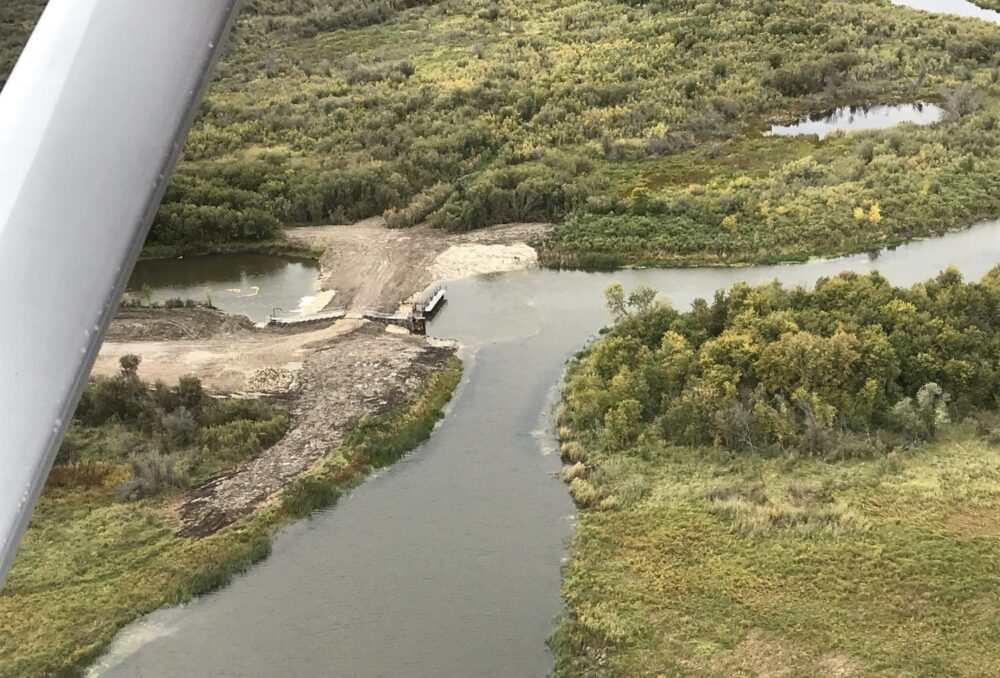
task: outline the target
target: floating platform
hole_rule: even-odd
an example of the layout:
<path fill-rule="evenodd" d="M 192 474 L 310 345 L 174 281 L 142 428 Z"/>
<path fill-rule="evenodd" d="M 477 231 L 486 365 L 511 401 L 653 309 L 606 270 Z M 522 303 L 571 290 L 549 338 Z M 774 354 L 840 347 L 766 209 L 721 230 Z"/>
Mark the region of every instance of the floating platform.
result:
<path fill-rule="evenodd" d="M 273 327 L 284 327 L 305 325 L 327 321 L 343 319 L 348 313 L 343 310 L 335 310 L 304 316 L 295 316 L 279 317 L 273 316 L 268 319 L 266 326 Z"/>

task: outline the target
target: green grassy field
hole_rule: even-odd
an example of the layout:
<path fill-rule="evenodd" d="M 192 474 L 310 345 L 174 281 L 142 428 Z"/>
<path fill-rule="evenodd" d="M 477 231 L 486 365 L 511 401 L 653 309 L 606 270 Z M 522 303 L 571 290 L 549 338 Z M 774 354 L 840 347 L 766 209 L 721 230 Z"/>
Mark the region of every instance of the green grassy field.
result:
<path fill-rule="evenodd" d="M 1000 601 L 1000 448 L 955 433 L 956 437 L 917 451 L 876 460 L 829 463 L 815 459 L 774 458 L 709 449 L 662 447 L 649 459 L 623 459 L 604 469 L 620 503 L 612 509 L 582 512 L 572 548 L 574 559 L 565 571 L 564 590 L 570 613 L 551 641 L 558 657 L 558 676 L 987 676 L 1000 674 L 1000 629 L 995 612 Z"/>
<path fill-rule="evenodd" d="M 390 464 L 428 437 L 459 380 L 462 367 L 456 358 L 440 372 L 403 408 L 380 417 L 362 420 L 342 445 L 273 502 L 243 521 L 199 540 L 176 537 L 180 522 L 175 514 L 183 492 L 168 489 L 139 501 L 121 502 L 120 487 L 132 478 L 126 465 L 103 463 L 56 467 L 44 491 L 0 599 L 0 676 L 76 676 L 101 652 L 120 628 L 142 615 L 165 605 L 177 604 L 226 584 L 233 575 L 269 554 L 272 532 L 283 524 L 336 501 L 341 494 L 360 483 L 371 469 Z"/>

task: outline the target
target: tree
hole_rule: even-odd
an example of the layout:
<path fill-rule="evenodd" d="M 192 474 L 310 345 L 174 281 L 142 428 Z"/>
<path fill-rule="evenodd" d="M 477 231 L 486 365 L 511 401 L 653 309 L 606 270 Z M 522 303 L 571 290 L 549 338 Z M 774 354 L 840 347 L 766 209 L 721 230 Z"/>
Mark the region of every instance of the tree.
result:
<path fill-rule="evenodd" d="M 138 369 L 141 363 L 141 357 L 133 354 L 128 354 L 121 357 L 119 361 L 121 372 L 124 376 L 130 377 L 134 377 L 138 374 Z"/>
<path fill-rule="evenodd" d="M 657 293 L 654 289 L 641 285 L 626 296 L 623 286 L 618 282 L 607 287 L 604 292 L 606 300 L 606 306 L 616 321 L 631 317 L 635 314 L 643 313 L 651 307 L 656 299 Z"/>

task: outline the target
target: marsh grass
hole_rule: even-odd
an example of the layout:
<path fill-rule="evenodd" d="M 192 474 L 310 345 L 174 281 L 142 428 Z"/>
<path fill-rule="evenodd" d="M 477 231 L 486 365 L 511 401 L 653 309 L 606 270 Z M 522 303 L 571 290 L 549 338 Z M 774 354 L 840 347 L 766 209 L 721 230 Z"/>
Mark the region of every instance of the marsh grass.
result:
<path fill-rule="evenodd" d="M 202 539 L 187 539 L 174 536 L 180 526 L 174 511 L 181 496 L 177 491 L 126 503 L 119 502 L 118 489 L 131 475 L 121 464 L 97 462 L 57 470 L 44 491 L 0 599 L 0 676 L 78 676 L 95 659 L 123 626 L 164 605 L 178 604 L 226 585 L 232 577 L 268 555 L 273 532 L 282 525 L 334 503 L 346 490 L 359 484 L 373 467 L 393 462 L 429 436 L 461 376 L 461 362 L 454 358 L 401 409 L 364 422 L 324 462 L 286 491 L 277 501 L 230 527 Z"/>
<path fill-rule="evenodd" d="M 781 675 L 789 678 L 838 675 L 981 676 L 1000 674 L 1000 628 L 994 621 L 1000 598 L 995 566 L 1000 559 L 1000 451 L 966 429 L 948 430 L 940 442 L 884 458 L 829 462 L 801 457 L 772 457 L 707 448 L 661 448 L 657 457 L 630 460 L 629 472 L 641 472 L 651 487 L 644 500 L 582 512 L 572 547 L 573 559 L 563 572 L 567 612 L 549 643 L 557 657 L 557 676 L 643 676 Z M 609 495 L 621 493 L 629 473 L 594 489 Z"/>

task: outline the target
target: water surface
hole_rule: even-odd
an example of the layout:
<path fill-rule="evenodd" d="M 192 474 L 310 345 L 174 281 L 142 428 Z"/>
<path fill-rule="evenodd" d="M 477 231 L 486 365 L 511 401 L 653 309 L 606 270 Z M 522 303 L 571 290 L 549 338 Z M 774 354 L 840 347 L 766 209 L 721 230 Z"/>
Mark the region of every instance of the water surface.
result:
<path fill-rule="evenodd" d="M 112 677 L 178 678 L 196 675 L 241 676 L 406 676 L 410 678 L 546 676 L 552 664 L 544 642 L 560 609 L 560 566 L 574 511 L 563 485 L 554 477 L 560 468 L 549 417 L 565 361 L 608 321 L 601 290 L 611 282 L 651 285 L 680 308 L 740 281 L 761 283 L 776 279 L 803 286 L 846 269 L 866 272 L 878 269 L 894 283 L 908 285 L 933 275 L 951 263 L 975 280 L 1000 261 L 1000 220 L 938 238 L 904 245 L 875 257 L 862 255 L 795 265 L 736 268 L 658 269 L 595 273 L 536 270 L 450 283 L 448 305 L 430 327 L 433 335 L 461 339 L 467 370 L 446 419 L 425 445 L 401 462 L 362 485 L 334 509 L 286 529 L 277 537 L 272 556 L 225 589 L 180 608 L 158 611 L 122 632 L 92 673 Z"/>
<path fill-rule="evenodd" d="M 200 302 L 210 301 L 216 307 L 228 313 L 245 315 L 255 322 L 265 320 L 275 308 L 282 309 L 279 315 L 290 315 L 313 295 L 319 267 L 315 261 L 303 258 L 257 254 L 240 254 L 236 255 L 215 255 L 138 261 L 128 284 L 127 294 L 145 300 L 148 292 L 149 301 L 161 303 L 170 298 L 191 299 Z"/>
<path fill-rule="evenodd" d="M 902 123 L 911 123 L 919 125 L 929 125 L 939 121 L 944 113 L 943 109 L 933 104 L 920 103 L 890 105 L 859 105 L 845 106 L 811 115 L 786 125 L 772 125 L 769 134 L 779 136 L 786 136 L 815 134 L 822 138 L 836 131 L 850 132 L 891 128 Z"/>
<path fill-rule="evenodd" d="M 901 5 L 934 13 L 941 13 L 981 19 L 990 22 L 1000 24 L 1000 12 L 984 8 L 966 0 L 889 0 L 894 4 Z"/>

